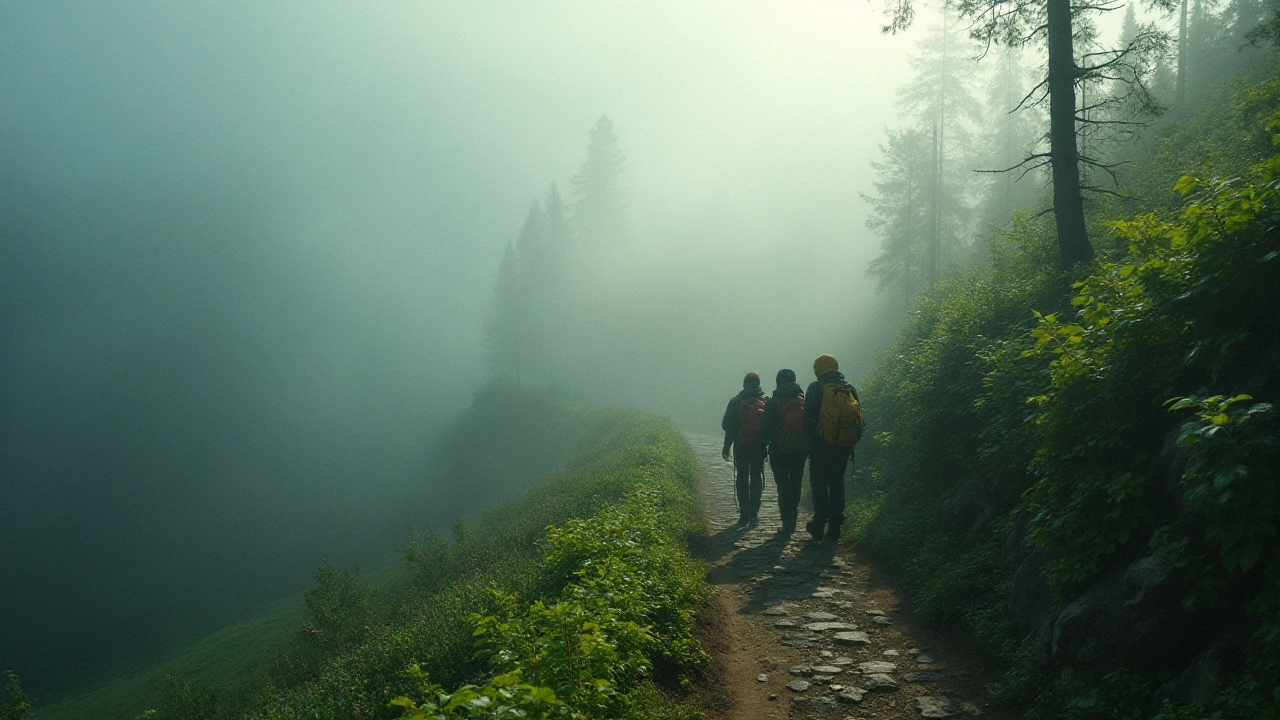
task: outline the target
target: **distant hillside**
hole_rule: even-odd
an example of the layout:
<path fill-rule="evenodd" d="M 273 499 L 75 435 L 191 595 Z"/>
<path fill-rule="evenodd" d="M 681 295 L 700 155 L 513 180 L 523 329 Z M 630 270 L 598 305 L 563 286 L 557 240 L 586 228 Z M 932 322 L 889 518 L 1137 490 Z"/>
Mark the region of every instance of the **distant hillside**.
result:
<path fill-rule="evenodd" d="M 427 453 L 433 460 L 432 480 L 442 487 L 435 504 L 460 520 L 456 530 L 462 533 L 463 547 L 476 548 L 476 521 L 491 528 L 495 519 L 481 520 L 486 511 L 522 495 L 562 469 L 587 464 L 615 447 L 619 429 L 637 421 L 628 412 L 582 406 L 552 390 L 489 386 L 478 392 L 471 407 L 454 420 Z M 129 720 L 150 707 L 166 718 L 165 699 L 177 693 L 209 693 L 222 709 L 244 708 L 263 686 L 295 683 L 298 664 L 316 663 L 323 654 L 302 627 L 316 625 L 301 597 L 282 598 L 256 616 L 217 631 L 171 657 L 148 667 L 126 669 L 117 677 L 61 698 L 37 701 L 37 715 L 44 720 L 70 720 L 81 717 Z M 372 617 L 394 617 L 408 597 L 442 579 L 423 584 L 423 552 L 449 546 L 428 529 L 420 529 L 403 548 L 353 575 L 338 570 L 338 577 L 351 576 L 366 594 Z M 480 562 L 469 556 L 465 563 Z"/>

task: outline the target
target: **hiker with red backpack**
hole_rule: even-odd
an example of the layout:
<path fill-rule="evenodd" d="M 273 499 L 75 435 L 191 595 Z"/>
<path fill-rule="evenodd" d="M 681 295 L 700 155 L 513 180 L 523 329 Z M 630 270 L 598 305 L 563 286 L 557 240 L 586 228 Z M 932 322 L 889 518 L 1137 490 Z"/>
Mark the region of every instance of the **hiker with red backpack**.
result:
<path fill-rule="evenodd" d="M 811 437 L 804 427 L 804 392 L 797 382 L 795 371 L 783 368 L 776 375 L 776 388 L 766 401 L 758 435 L 759 447 L 767 456 L 777 490 L 779 512 L 782 523 L 782 532 L 788 535 L 795 531 L 802 486 L 804 466 L 811 442 Z"/>
<path fill-rule="evenodd" d="M 729 461 L 731 448 L 736 474 L 735 494 L 740 514 L 739 524 L 744 525 L 756 522 L 763 490 L 763 453 L 758 445 L 758 433 L 765 406 L 759 375 L 750 371 L 744 378 L 742 390 L 729 401 L 722 422 L 725 437 L 722 455 L 725 460 Z"/>
<path fill-rule="evenodd" d="M 825 353 L 814 360 L 813 367 L 816 378 L 805 394 L 804 425 L 812 437 L 810 452 L 810 481 L 813 497 L 814 517 L 805 527 L 815 540 L 839 540 L 845 503 L 844 474 L 853 453 L 853 449 L 863 433 L 864 421 L 856 389 L 845 380 L 834 357 Z"/>

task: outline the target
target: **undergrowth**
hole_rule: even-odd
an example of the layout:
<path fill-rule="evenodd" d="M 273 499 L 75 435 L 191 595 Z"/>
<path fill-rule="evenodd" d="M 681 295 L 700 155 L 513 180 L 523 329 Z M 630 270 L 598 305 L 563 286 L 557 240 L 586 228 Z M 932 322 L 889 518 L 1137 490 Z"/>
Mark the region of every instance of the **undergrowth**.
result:
<path fill-rule="evenodd" d="M 989 265 L 957 275 L 928 291 L 879 365 L 865 380 L 864 404 L 878 431 L 863 443 L 848 515 L 858 544 L 899 568 L 917 610 L 934 622 L 964 625 L 1004 677 L 996 696 L 1030 717 L 1165 719 L 1275 717 L 1280 710 L 1280 490 L 1280 430 L 1274 409 L 1280 376 L 1280 159 L 1261 150 L 1280 140 L 1280 120 L 1240 136 L 1240 118 L 1273 117 L 1280 104 L 1280 84 L 1272 78 L 1239 91 L 1233 103 L 1187 122 L 1202 133 L 1181 160 L 1201 174 L 1163 177 L 1179 201 L 1153 204 L 1170 209 L 1106 223 L 1111 236 L 1098 264 L 1071 272 L 1054 270 L 1052 229 L 1042 220 L 1021 221 L 992 240 Z M 1043 575 L 1057 607 L 1144 554 L 1160 558 L 1175 567 L 1186 610 L 1233 618 L 1222 641 L 1241 645 L 1244 661 L 1227 676 L 1215 696 L 1197 704 L 1170 703 L 1170 683 L 1189 659 L 1170 658 L 1163 669 L 1136 671 L 1113 659 L 1060 674 L 1009 611 L 1014 572 L 1032 550 L 1044 556 Z M 1157 175 L 1170 169 L 1171 156 L 1165 147 L 1137 165 Z M 1226 154 L 1226 170 L 1250 167 L 1240 175 L 1215 176 L 1209 169 Z"/>

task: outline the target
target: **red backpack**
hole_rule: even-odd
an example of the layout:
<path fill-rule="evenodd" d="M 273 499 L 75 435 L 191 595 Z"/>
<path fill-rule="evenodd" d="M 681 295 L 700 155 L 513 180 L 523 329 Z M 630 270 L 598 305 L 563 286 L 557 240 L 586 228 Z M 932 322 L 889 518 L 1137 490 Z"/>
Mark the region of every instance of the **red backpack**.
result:
<path fill-rule="evenodd" d="M 780 417 L 779 427 L 775 440 L 775 447 L 782 452 L 792 454 L 807 453 L 811 445 L 811 438 L 804 428 L 804 398 L 802 394 L 798 396 L 785 398 L 776 400 Z"/>
<path fill-rule="evenodd" d="M 758 432 L 765 405 L 765 399 L 760 396 L 739 398 L 738 410 L 739 420 L 737 442 L 753 447 L 757 441 Z"/>

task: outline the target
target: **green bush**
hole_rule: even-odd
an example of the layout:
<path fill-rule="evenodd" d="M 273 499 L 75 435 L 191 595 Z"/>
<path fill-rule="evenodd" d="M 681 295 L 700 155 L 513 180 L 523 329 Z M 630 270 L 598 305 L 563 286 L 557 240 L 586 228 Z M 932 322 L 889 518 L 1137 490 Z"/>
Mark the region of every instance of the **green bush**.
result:
<path fill-rule="evenodd" d="M 554 597 L 522 607 L 516 596 L 493 589 L 494 613 L 471 616 L 479 655 L 499 674 L 482 686 L 468 685 L 451 694 L 429 683 L 419 668 L 411 673 L 419 682 L 418 701 L 400 697 L 391 702 L 405 710 L 404 718 L 499 717 L 524 711 L 535 717 L 620 717 L 635 706 L 633 694 L 657 664 L 665 664 L 683 679 L 707 657 L 692 635 L 694 612 L 703 603 L 703 568 L 686 554 L 679 531 L 685 520 L 669 499 L 688 494 L 665 479 L 651 476 L 651 482 L 629 494 L 622 503 L 604 508 L 588 518 L 571 520 L 561 526 L 548 528 L 544 542 L 543 573 L 549 582 L 563 587 Z"/>

